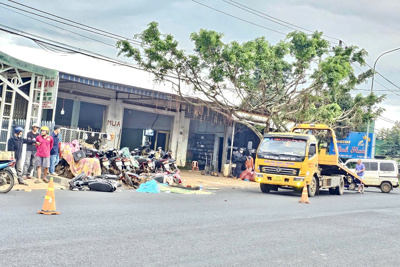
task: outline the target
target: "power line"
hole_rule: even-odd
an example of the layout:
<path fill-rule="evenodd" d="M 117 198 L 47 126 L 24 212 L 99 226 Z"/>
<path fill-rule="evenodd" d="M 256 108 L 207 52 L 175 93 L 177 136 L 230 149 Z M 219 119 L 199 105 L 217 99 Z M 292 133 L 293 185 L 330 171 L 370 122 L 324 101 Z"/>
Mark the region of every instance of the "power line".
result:
<path fill-rule="evenodd" d="M 57 18 L 62 19 L 69 22 L 74 23 L 78 25 L 82 26 L 107 34 L 121 38 L 126 40 L 130 40 L 139 44 L 140 44 L 140 42 L 131 38 L 126 37 L 110 32 L 97 28 L 90 26 L 86 25 L 82 23 L 58 16 L 48 12 L 29 6 L 23 4 L 16 1 L 10 0 L 6 0 L 8 1 L 34 10 L 40 12 Z"/>
<path fill-rule="evenodd" d="M 395 84 L 388 79 L 384 76 L 378 72 L 376 72 L 380 77 L 381 75 L 381 77 L 392 85 L 396 87 L 396 88 L 400 90 L 400 87 Z"/>
<path fill-rule="evenodd" d="M 355 88 L 351 90 L 366 91 L 370 91 L 370 89 L 364 88 Z M 377 89 L 375 90 L 376 89 L 372 90 L 375 92 L 379 91 L 384 92 L 391 91 L 388 89 Z"/>
<path fill-rule="evenodd" d="M 55 19 L 42 15 L 26 10 L 0 2 L 1 5 L 4 5 L 9 7 L 15 9 L 43 18 L 63 24 L 72 27 L 77 28 L 84 31 L 90 32 L 96 34 L 113 39 L 118 41 L 122 39 L 120 37 L 125 40 L 129 40 L 133 42 L 137 45 L 140 45 L 140 42 L 137 41 L 132 39 L 123 37 L 112 33 L 106 33 L 108 34 L 100 33 L 101 32 L 106 32 L 104 31 L 93 28 L 97 31 L 89 29 L 94 27 L 92 27 L 76 22 L 72 22 L 79 25 L 84 25 L 85 28 L 68 23 Z M 51 14 L 43 11 L 39 11 L 47 14 Z M 32 9 L 37 10 L 37 9 L 31 7 L 27 7 Z M 67 21 L 71 21 L 70 20 L 62 18 L 63 19 Z M 13 2 L 17 3 L 18 2 L 12 1 Z M 7 0 L 10 1 L 12 0 Z M 51 15 L 54 16 L 56 15 Z"/>
<path fill-rule="evenodd" d="M 32 34 L 18 30 L 8 26 L 0 24 L 0 30 L 8 33 L 26 38 L 31 40 L 37 43 L 38 42 L 42 44 L 53 46 L 53 47 L 80 54 L 87 56 L 105 61 L 123 66 L 125 66 L 143 71 L 147 71 L 141 68 L 109 57 L 87 50 L 79 48 L 63 43 L 52 40 L 45 38 Z M 3 28 L 8 28 L 8 30 Z"/>
<path fill-rule="evenodd" d="M 232 0 L 228 0 L 231 2 L 229 2 L 225 0 L 221 0 L 224 2 L 228 4 L 232 5 L 245 11 L 253 14 L 273 22 L 291 29 L 297 30 L 297 29 L 272 20 L 267 18 L 268 17 L 282 22 L 307 31 L 312 32 L 312 31 L 302 27 L 289 23 L 266 14 L 258 11 L 247 6 L 241 4 Z M 275 32 L 286 35 L 285 33 L 265 27 L 261 25 L 252 22 L 238 17 L 204 4 L 194 0 L 191 0 L 194 2 L 203 6 L 226 15 L 256 26 Z M 377 74 L 381 76 L 383 78 L 388 82 L 399 89 L 400 89 L 400 87 L 395 84 L 389 80 L 381 74 L 377 72 Z M 336 38 L 325 35 L 326 37 L 341 41 L 341 39 Z M 335 44 L 337 44 L 336 43 L 326 40 L 329 42 Z M 367 64 L 371 69 L 372 67 Z M 264 16 L 262 16 L 258 14 L 262 14 Z M 305 31 L 300 31 L 303 32 Z M 395 94 L 394 92 L 392 91 Z"/>
<path fill-rule="evenodd" d="M 248 6 L 244 5 L 232 0 L 228 0 L 231 2 L 229 2 L 226 0 L 221 0 L 224 2 L 230 5 L 234 6 L 247 12 L 255 15 L 275 23 L 280 25 L 294 30 L 299 31 L 298 29 L 299 29 L 313 33 L 315 31 L 311 30 L 305 28 L 285 21 L 269 15 L 267 14 L 254 9 Z M 340 39 L 333 37 L 332 37 L 325 35 L 325 37 L 340 41 L 342 41 Z"/>
<path fill-rule="evenodd" d="M 388 88 L 378 81 L 375 80 L 374 82 L 378 83 L 380 85 L 384 88 L 396 95 L 400 96 L 400 95 L 393 90 Z M 357 68 L 362 72 L 364 72 L 362 69 L 353 63 L 350 64 L 354 66 Z M 372 67 L 367 64 L 367 66 L 369 66 L 372 70 Z"/>
<path fill-rule="evenodd" d="M 117 40 L 123 39 L 125 40 L 129 40 L 136 45 L 142 45 L 139 41 L 113 33 L 106 31 L 78 22 L 59 16 L 53 14 L 30 6 L 11 0 L 6 0 L 8 1 L 21 6 L 34 10 L 38 12 L 58 18 L 84 27 L 89 28 L 87 29 L 61 21 L 54 19 L 19 8 L 4 3 L 0 3 L 1 4 L 25 12 L 50 20 L 93 33 Z M 307 29 L 284 21 L 255 10 L 232 0 L 229 0 L 235 4 L 230 3 L 225 0 L 223 1 L 229 4 L 233 5 L 246 11 L 254 14 L 258 16 L 261 16 L 238 6 L 237 5 L 241 6 L 259 13 L 263 15 L 293 26 L 307 31 L 312 31 Z M 240 18 L 196 1 L 192 0 L 192 1 L 221 13 L 262 28 L 278 33 L 285 35 L 285 33 L 274 30 L 263 26 Z M 114 46 L 99 40 L 73 32 L 39 20 L 40 21 L 47 24 L 69 32 L 95 41 L 100 42 L 109 46 Z M 380 76 L 388 82 L 400 90 L 400 87 L 395 84 L 378 72 L 375 72 Z M 341 40 L 337 38 L 325 35 L 326 37 L 338 40 Z M 278 23 L 280 25 L 294 29 L 294 28 Z M 371 69 L 372 67 L 367 64 Z"/>
<path fill-rule="evenodd" d="M 396 121 L 394 121 L 385 117 L 384 117 L 380 115 L 377 117 L 387 122 L 391 123 L 396 124 Z"/>
<path fill-rule="evenodd" d="M 223 14 L 234 18 L 245 22 L 261 28 L 278 33 L 283 35 L 287 35 L 287 34 L 270 28 L 263 26 L 259 24 L 255 23 L 252 22 L 241 18 L 230 14 L 212 7 L 199 2 L 194 0 L 191 0 L 194 2 L 198 4 L 206 7 L 213 10 Z"/>
<path fill-rule="evenodd" d="M 0 24 L 0 30 L 11 34 L 20 36 L 31 40 L 36 43 L 40 42 L 39 43 L 55 47 L 56 48 L 61 49 L 78 54 L 84 55 L 93 58 L 101 60 L 118 65 L 123 66 L 129 67 L 135 69 L 147 72 L 153 75 L 153 73 L 142 68 L 138 66 L 121 61 L 87 50 L 75 47 L 67 44 L 42 37 L 15 29 L 2 24 Z M 170 75 L 163 75 L 166 77 L 174 79 L 180 79 L 176 76 Z M 5 28 L 11 29 L 12 30 L 3 29 Z"/>
<path fill-rule="evenodd" d="M 50 23 L 48 23 L 42 20 L 38 19 L 35 18 L 16 11 L 2 6 L 0 6 L 0 8 L 2 8 L 20 15 L 23 16 L 27 17 L 33 20 L 38 21 L 51 26 L 68 32 L 85 38 L 101 43 L 115 48 L 115 45 L 110 44 L 94 38 L 92 38 L 88 36 L 74 32 L 64 28 L 58 26 Z"/>

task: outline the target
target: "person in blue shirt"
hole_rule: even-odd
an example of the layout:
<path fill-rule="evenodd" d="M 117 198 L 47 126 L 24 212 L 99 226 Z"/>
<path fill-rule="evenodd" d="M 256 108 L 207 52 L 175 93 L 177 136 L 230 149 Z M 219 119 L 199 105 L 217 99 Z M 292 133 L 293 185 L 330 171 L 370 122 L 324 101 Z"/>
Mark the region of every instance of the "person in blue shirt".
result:
<path fill-rule="evenodd" d="M 358 193 L 363 193 L 364 195 L 364 185 L 362 181 L 364 178 L 365 166 L 362 162 L 360 158 L 357 162 L 356 167 L 356 172 L 359 177 L 360 177 L 361 181 L 358 179 L 356 179 L 356 182 L 358 186 Z"/>
<path fill-rule="evenodd" d="M 51 138 L 52 136 L 54 141 L 53 147 L 50 152 L 50 167 L 49 169 L 50 175 L 56 175 L 55 170 L 56 165 L 59 163 L 59 144 L 61 140 L 60 130 L 61 132 L 60 126 L 56 125 L 54 126 L 54 130 L 51 134 Z"/>

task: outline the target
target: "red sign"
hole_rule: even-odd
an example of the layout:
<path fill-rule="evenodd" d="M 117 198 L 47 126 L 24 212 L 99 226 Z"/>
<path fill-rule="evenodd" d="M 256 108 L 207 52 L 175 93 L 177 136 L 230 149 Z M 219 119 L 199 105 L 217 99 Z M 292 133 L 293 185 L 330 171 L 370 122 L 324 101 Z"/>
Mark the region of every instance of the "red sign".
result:
<path fill-rule="evenodd" d="M 121 121 L 113 120 L 107 120 L 107 125 L 109 125 L 115 127 L 121 127 L 120 122 Z"/>

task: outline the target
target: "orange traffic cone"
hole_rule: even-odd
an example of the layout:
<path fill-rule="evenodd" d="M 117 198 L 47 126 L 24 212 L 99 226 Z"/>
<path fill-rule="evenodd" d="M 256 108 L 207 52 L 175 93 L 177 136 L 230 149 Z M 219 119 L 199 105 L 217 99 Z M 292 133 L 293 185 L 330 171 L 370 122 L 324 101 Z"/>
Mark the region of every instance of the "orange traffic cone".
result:
<path fill-rule="evenodd" d="M 42 210 L 37 212 L 38 214 L 51 215 L 58 215 L 61 213 L 56 211 L 55 197 L 54 192 L 53 178 L 51 178 L 49 183 Z"/>
<path fill-rule="evenodd" d="M 308 196 L 307 183 L 304 184 L 306 185 L 304 185 L 301 197 L 301 201 L 300 199 L 299 203 L 305 203 L 310 204 L 310 202 L 308 200 Z"/>

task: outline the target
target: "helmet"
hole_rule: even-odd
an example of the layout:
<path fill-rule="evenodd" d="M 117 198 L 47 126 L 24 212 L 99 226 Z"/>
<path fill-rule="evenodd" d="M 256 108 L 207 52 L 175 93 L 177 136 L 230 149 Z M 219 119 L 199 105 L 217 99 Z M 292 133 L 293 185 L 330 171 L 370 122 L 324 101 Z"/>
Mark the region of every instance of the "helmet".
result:
<path fill-rule="evenodd" d="M 159 147 L 156 149 L 161 150 L 162 150 L 162 147 Z"/>
<path fill-rule="evenodd" d="M 31 126 L 34 127 L 40 128 L 40 125 L 37 123 L 35 123 Z"/>
<path fill-rule="evenodd" d="M 46 126 L 42 126 L 44 127 L 41 127 L 42 132 L 43 130 L 49 132 L 49 128 Z"/>
<path fill-rule="evenodd" d="M 14 131 L 16 132 L 14 133 L 18 133 L 23 132 L 23 128 L 21 127 L 16 127 Z"/>

